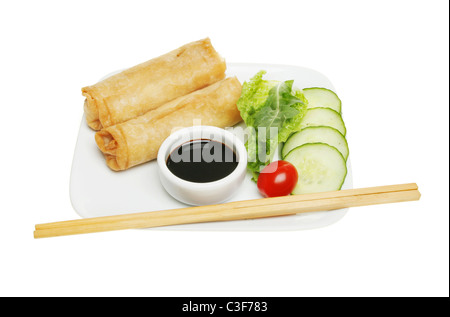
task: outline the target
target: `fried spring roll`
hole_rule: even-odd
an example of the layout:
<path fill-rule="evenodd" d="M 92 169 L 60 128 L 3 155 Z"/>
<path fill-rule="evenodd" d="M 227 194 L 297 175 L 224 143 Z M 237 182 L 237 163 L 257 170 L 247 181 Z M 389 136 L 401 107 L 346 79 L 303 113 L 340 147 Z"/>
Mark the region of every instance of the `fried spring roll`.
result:
<path fill-rule="evenodd" d="M 212 84 L 225 78 L 226 65 L 225 61 L 215 50 L 211 44 L 210 39 L 205 39 L 190 43 L 168 53 L 123 71 L 93 85 L 82 88 L 82 93 L 85 98 L 84 109 L 88 125 L 93 129 L 97 130 L 132 119 L 160 106 L 166 102 Z"/>
<path fill-rule="evenodd" d="M 200 124 L 224 128 L 233 126 L 242 120 L 236 105 L 241 93 L 241 85 L 237 78 L 229 77 L 212 85 L 171 101 L 141 116 L 119 124 L 105 128 L 95 134 L 96 143 L 104 155 L 108 166 L 115 171 L 125 170 L 133 166 L 156 159 L 159 148 L 164 140 L 168 137 L 174 128 L 187 127 Z"/>

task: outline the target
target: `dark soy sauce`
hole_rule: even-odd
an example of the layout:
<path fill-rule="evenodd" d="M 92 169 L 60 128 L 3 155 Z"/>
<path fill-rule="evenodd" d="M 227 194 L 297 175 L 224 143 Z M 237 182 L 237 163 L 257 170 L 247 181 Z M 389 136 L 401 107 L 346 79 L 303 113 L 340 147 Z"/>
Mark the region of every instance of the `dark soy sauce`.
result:
<path fill-rule="evenodd" d="M 181 145 L 172 152 L 169 156 L 166 163 L 168 168 L 173 174 L 182 179 L 191 182 L 202 183 L 213 182 L 221 179 L 232 173 L 238 165 L 237 157 L 234 151 L 223 143 L 212 140 L 201 139 L 190 141 Z"/>

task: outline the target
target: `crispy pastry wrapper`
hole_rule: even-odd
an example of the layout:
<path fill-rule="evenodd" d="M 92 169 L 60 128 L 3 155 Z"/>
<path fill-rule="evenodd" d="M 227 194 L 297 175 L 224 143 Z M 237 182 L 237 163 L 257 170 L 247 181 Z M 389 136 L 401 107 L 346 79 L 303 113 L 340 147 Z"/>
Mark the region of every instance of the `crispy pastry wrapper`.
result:
<path fill-rule="evenodd" d="M 189 43 L 166 54 L 133 67 L 105 79 L 94 85 L 82 88 L 82 93 L 86 98 L 84 104 L 84 110 L 88 124 L 92 129 L 97 130 L 126 121 L 139 116 L 162 105 L 169 101 L 212 84 L 225 78 L 226 65 L 225 61 L 214 49 L 209 38 Z"/>
<path fill-rule="evenodd" d="M 236 77 L 229 77 L 209 86 L 173 100 L 143 115 L 125 122 L 105 128 L 95 134 L 96 143 L 104 155 L 108 166 L 115 171 L 125 170 L 133 166 L 147 162 L 156 158 L 160 146 L 175 128 L 187 127 L 200 124 L 223 128 L 233 126 L 242 120 L 236 105 L 241 93 L 241 85 Z"/>

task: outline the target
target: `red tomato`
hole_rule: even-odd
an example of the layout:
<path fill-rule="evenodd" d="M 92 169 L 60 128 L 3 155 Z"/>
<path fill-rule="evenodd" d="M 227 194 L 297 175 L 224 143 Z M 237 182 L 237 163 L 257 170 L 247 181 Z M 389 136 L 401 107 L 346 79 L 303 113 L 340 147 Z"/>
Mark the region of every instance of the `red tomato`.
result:
<path fill-rule="evenodd" d="M 257 184 L 260 193 L 265 197 L 270 197 L 285 196 L 290 194 L 296 185 L 298 180 L 298 174 L 297 170 L 294 165 L 286 161 L 280 160 L 279 161 L 275 161 L 266 166 L 261 172 L 258 179 Z"/>

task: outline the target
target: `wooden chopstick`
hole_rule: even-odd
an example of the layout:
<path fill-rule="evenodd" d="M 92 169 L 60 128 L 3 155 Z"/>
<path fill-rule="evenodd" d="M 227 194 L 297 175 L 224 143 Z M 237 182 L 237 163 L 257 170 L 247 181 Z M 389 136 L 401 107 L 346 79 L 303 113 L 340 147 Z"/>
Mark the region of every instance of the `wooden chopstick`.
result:
<path fill-rule="evenodd" d="M 196 207 L 191 207 L 179 209 L 156 211 L 149 212 L 150 216 L 167 217 L 180 213 L 182 209 L 187 214 L 192 213 L 194 209 L 196 213 L 213 210 L 217 212 L 221 210 L 228 210 L 231 208 L 241 208 L 245 207 L 266 205 L 283 203 L 288 202 L 301 202 L 309 200 L 315 200 L 327 198 L 354 196 L 377 193 L 383 193 L 413 190 L 417 190 L 418 186 L 414 183 L 407 183 L 409 184 L 392 185 L 373 187 L 368 188 L 350 189 L 337 191 L 278 197 L 259 199 L 239 201 L 222 204 Z M 101 223 L 119 221 L 130 221 L 142 218 L 147 213 L 133 213 L 122 215 L 80 219 L 68 221 L 39 224 L 35 226 L 36 230 L 47 229 L 58 227 L 65 227 L 75 225 L 79 225 Z"/>
<path fill-rule="evenodd" d="M 34 238 L 39 238 L 98 232 L 138 228 L 145 228 L 194 223 L 251 219 L 287 215 L 306 212 L 334 210 L 344 208 L 417 200 L 421 198 L 416 183 L 382 186 L 320 193 L 248 200 L 214 205 L 194 207 L 111 216 L 80 219 L 35 225 Z"/>

